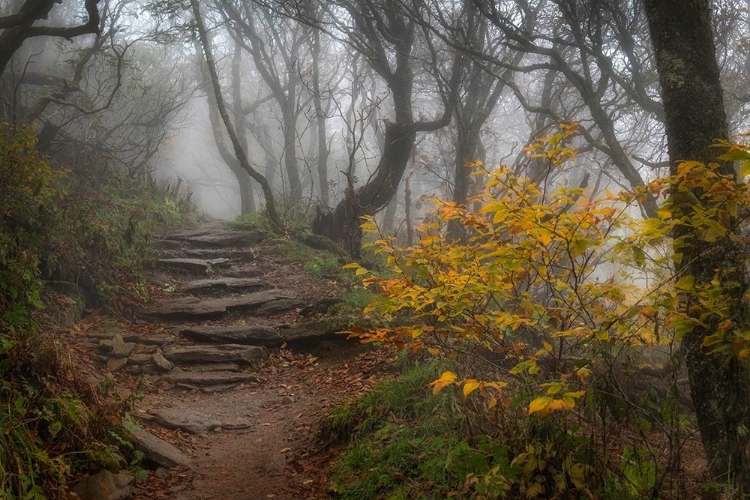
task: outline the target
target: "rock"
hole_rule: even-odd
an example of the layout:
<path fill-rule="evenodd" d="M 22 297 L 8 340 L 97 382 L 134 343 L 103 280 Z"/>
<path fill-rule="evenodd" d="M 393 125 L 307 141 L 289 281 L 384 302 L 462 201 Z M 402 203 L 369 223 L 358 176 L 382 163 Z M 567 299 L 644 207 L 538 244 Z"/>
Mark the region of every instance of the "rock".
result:
<path fill-rule="evenodd" d="M 148 345 L 160 346 L 170 342 L 174 342 L 177 338 L 173 335 L 165 334 L 157 334 L 148 336 L 133 335 L 129 335 L 123 338 L 127 341 Z"/>
<path fill-rule="evenodd" d="M 181 328 L 181 334 L 185 338 L 201 342 L 220 343 L 226 343 L 246 345 L 257 345 L 273 347 L 279 346 L 283 343 L 283 339 L 272 327 L 260 325 L 218 325 L 214 326 L 191 326 Z"/>
<path fill-rule="evenodd" d="M 182 364 L 199 363 L 214 363 L 229 362 L 250 363 L 263 359 L 266 355 L 266 351 L 262 347 L 231 344 L 222 344 L 219 345 L 170 346 L 163 351 L 164 357 L 174 363 Z"/>
<path fill-rule="evenodd" d="M 130 364 L 125 368 L 125 372 L 132 375 L 140 375 L 143 371 L 141 366 L 139 365 L 130 365 Z"/>
<path fill-rule="evenodd" d="M 288 405 L 293 403 L 295 399 L 290 396 L 284 396 L 281 401 L 282 403 L 283 404 Z"/>
<path fill-rule="evenodd" d="M 163 467 L 170 468 L 180 465 L 186 465 L 190 462 L 189 458 L 178 449 L 169 443 L 155 436 L 149 432 L 141 428 L 137 428 L 132 433 L 134 440 L 134 445 L 145 454 L 148 459 Z"/>
<path fill-rule="evenodd" d="M 209 260 L 190 258 L 163 258 L 157 260 L 156 263 L 159 267 L 169 270 L 180 271 L 204 273 L 215 268 L 228 267 L 230 263 L 229 259 L 224 258 L 220 259 L 213 259 Z"/>
<path fill-rule="evenodd" d="M 156 422 L 161 425 L 170 429 L 181 429 L 196 434 L 201 434 L 221 427 L 222 423 L 217 419 L 204 413 L 187 409 L 164 409 L 153 412 Z"/>
<path fill-rule="evenodd" d="M 148 317 L 160 319 L 192 320 L 199 319 L 212 319 L 219 318 L 229 311 L 248 312 L 259 314 L 267 314 L 287 311 L 303 305 L 300 301 L 296 300 L 293 292 L 283 290 L 273 289 L 235 296 L 211 299 L 200 299 L 196 297 L 184 297 L 159 301 L 144 310 L 144 314 Z"/>
<path fill-rule="evenodd" d="M 280 332 L 284 338 L 288 348 L 294 350 L 309 350 L 319 345 L 323 342 L 333 342 L 345 344 L 348 340 L 348 335 L 337 333 L 348 329 L 348 319 L 344 318 L 340 318 L 334 321 L 329 318 L 323 318 L 319 320 L 311 320 L 300 323 L 286 330 Z"/>
<path fill-rule="evenodd" d="M 188 372 L 174 373 L 174 372 L 162 377 L 161 380 L 176 384 L 183 384 L 201 386 L 223 385 L 245 383 L 256 383 L 260 382 L 260 378 L 256 374 L 248 373 L 214 372 Z"/>
<path fill-rule="evenodd" d="M 260 277 L 265 273 L 261 270 L 257 269 L 238 269 L 236 270 L 231 270 L 224 273 L 223 275 L 227 277 L 240 278 L 249 278 Z"/>
<path fill-rule="evenodd" d="M 112 337 L 110 354 L 116 358 L 121 358 L 130 356 L 136 348 L 136 344 L 129 342 L 124 342 L 122 335 L 118 334 Z"/>
<path fill-rule="evenodd" d="M 256 278 L 239 278 L 226 277 L 222 278 L 197 280 L 185 283 L 179 287 L 179 290 L 185 292 L 193 294 L 204 294 L 218 291 L 243 292 L 247 292 L 258 291 L 270 288 L 270 284 L 267 281 Z"/>
<path fill-rule="evenodd" d="M 237 363 L 228 363 L 219 363 L 197 364 L 193 364 L 189 365 L 190 372 L 200 372 L 223 371 L 238 372 L 242 370 L 244 366 Z M 179 367 L 175 367 L 175 371 L 179 370 L 182 371 Z"/>
<path fill-rule="evenodd" d="M 107 361 L 107 369 L 112 372 L 116 372 L 122 369 L 127 365 L 128 361 L 127 356 L 122 358 L 112 358 Z"/>
<path fill-rule="evenodd" d="M 253 260 L 257 257 L 254 252 L 249 250 L 238 250 L 226 248 L 220 249 L 189 249 L 184 251 L 183 253 L 186 257 L 206 259 L 218 258 L 219 257 L 228 258 L 234 261 L 243 261 L 248 262 Z"/>
<path fill-rule="evenodd" d="M 252 427 L 252 425 L 249 421 L 243 420 L 239 420 L 229 423 L 225 422 L 221 425 L 222 430 L 242 430 L 247 429 Z"/>
<path fill-rule="evenodd" d="M 153 354 L 158 351 L 158 346 L 156 345 L 147 345 L 149 346 L 144 346 L 142 349 L 142 353 L 147 354 Z"/>
<path fill-rule="evenodd" d="M 240 231 L 221 228 L 204 228 L 198 230 L 188 231 L 184 231 L 166 236 L 170 240 L 183 241 L 196 248 L 222 248 L 236 246 L 257 244 L 264 239 L 264 235 L 258 231 Z"/>
<path fill-rule="evenodd" d="M 163 356 L 162 352 L 156 351 L 151 357 L 154 365 L 160 370 L 165 372 L 169 372 L 173 367 L 173 363 L 167 359 Z"/>
<path fill-rule="evenodd" d="M 144 354 L 135 353 L 137 354 L 132 354 L 129 358 L 129 363 L 137 365 L 142 365 L 150 363 L 152 360 L 152 356 L 148 354 L 142 353 Z"/>
<path fill-rule="evenodd" d="M 304 304 L 295 299 L 281 298 L 276 300 L 267 302 L 263 304 L 254 311 L 254 314 L 258 316 L 270 316 L 284 313 L 299 308 Z"/>
<path fill-rule="evenodd" d="M 133 493 L 133 484 L 135 480 L 134 476 L 128 471 L 122 471 L 117 474 L 114 474 L 107 470 L 103 470 L 94 475 L 83 478 L 76 486 L 73 490 L 81 500 L 124 500 L 130 498 Z"/>

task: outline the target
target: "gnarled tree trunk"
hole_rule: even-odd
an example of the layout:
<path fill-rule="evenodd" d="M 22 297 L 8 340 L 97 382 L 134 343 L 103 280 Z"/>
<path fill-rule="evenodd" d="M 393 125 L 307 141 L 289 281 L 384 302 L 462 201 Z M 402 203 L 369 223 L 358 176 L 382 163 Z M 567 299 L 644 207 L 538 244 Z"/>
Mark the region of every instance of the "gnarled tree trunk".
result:
<path fill-rule="evenodd" d="M 711 24 L 710 0 L 646 0 L 645 5 L 661 84 L 672 174 L 676 174 L 679 161 L 696 160 L 705 164 L 717 162 L 722 175 L 736 176 L 733 166 L 716 158 L 722 152 L 710 146 L 716 139 L 727 137 L 727 125 Z M 734 356 L 728 359 L 725 354 L 711 354 L 704 344 L 705 338 L 719 331 L 720 316 L 709 312 L 701 320 L 706 326 L 698 326 L 684 335 L 683 342 L 693 401 L 708 464 L 715 479 L 732 481 L 740 489 L 737 499 L 750 491 L 750 471 L 747 452 L 750 423 L 750 373 L 747 362 Z M 679 226 L 675 231 L 675 252 L 683 255 L 676 266 L 678 275 L 694 276 L 696 288 L 719 278 L 731 316 L 733 329 L 748 330 L 748 309 L 742 299 L 748 287 L 743 249 L 730 237 L 720 239 L 714 243 L 703 241 L 689 226 Z M 694 215 L 695 199 L 675 188 L 672 196 L 678 208 L 675 218 Z M 684 309 L 697 318 L 706 312 L 695 299 L 682 297 Z M 735 227 L 737 220 L 730 222 L 729 227 Z"/>

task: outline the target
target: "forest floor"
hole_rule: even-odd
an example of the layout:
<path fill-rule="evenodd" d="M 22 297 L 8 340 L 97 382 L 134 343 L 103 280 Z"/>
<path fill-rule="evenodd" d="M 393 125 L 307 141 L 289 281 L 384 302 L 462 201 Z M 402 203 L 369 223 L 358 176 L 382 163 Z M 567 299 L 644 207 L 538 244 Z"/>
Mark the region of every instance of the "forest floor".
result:
<path fill-rule="evenodd" d="M 386 351 L 369 349 L 335 332 L 337 326 L 332 313 L 347 288 L 338 280 L 311 275 L 302 261 L 252 231 L 232 231 L 215 222 L 197 230 L 174 233 L 157 242 L 161 252 L 151 276 L 151 302 L 127 321 L 91 313 L 68 332 L 68 339 L 92 383 L 110 382 L 113 396 L 131 400 L 131 416 L 147 433 L 137 436 L 136 446 L 147 455 L 142 464 L 151 469 L 148 479 L 136 483 L 134 499 L 214 500 L 225 499 L 326 499 L 327 471 L 337 451 L 321 432 L 328 409 L 347 398 L 362 394 L 391 369 L 394 357 Z"/>

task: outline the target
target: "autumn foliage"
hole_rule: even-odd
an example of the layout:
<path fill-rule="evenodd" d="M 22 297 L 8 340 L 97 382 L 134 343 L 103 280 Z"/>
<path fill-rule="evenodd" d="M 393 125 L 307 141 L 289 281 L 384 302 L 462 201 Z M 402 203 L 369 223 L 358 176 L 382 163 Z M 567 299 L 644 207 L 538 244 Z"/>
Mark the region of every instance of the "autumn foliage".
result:
<path fill-rule="evenodd" d="M 581 188 L 535 183 L 503 167 L 487 172 L 479 162 L 467 166 L 488 179 L 483 190 L 469 205 L 482 206 L 479 211 L 436 199 L 435 222 L 423 225 L 417 245 L 399 249 L 392 238 L 381 236 L 373 219 L 368 219 L 362 227 L 375 238 L 372 249 L 385 257 L 387 273 L 379 276 L 356 264 L 349 265 L 379 297 L 367 310 L 396 325 L 368 331 L 349 331 L 367 342 L 383 342 L 442 356 L 463 353 L 490 360 L 502 370 L 490 381 L 448 372 L 432 383 L 435 392 L 454 385 L 461 387 L 465 397 L 479 391 L 489 408 L 509 399 L 503 394 L 534 386 L 526 412 L 543 416 L 577 407 L 592 386 L 592 381 L 616 369 L 624 353 L 668 353 L 664 356 L 643 356 L 635 365 L 665 371 L 665 364 L 674 363 L 683 334 L 703 322 L 720 321 L 719 333 L 707 338 L 704 346 L 720 355 L 748 357 L 750 333 L 737 328 L 718 280 L 697 285 L 692 276 L 675 276 L 675 262 L 681 261 L 680 245 L 706 245 L 728 237 L 742 244 L 741 226 L 728 226 L 750 203 L 748 185 L 717 173 L 717 166 L 685 161 L 674 176 L 655 180 L 640 192 L 592 194 Z M 565 144 L 577 129 L 567 124 L 557 134 L 543 138 L 527 150 L 534 157 L 548 159 L 551 169 L 562 168 L 576 153 Z M 635 202 L 648 191 L 662 201 L 656 218 L 641 219 Z M 716 146 L 727 149 L 726 160 L 743 160 L 742 173 L 750 168 L 750 152 L 743 146 L 720 142 Z M 449 223 L 459 223 L 469 234 L 465 242 L 450 238 L 446 229 Z M 671 239 L 680 225 L 701 236 L 700 241 Z M 691 313 L 678 306 L 690 297 Z"/>

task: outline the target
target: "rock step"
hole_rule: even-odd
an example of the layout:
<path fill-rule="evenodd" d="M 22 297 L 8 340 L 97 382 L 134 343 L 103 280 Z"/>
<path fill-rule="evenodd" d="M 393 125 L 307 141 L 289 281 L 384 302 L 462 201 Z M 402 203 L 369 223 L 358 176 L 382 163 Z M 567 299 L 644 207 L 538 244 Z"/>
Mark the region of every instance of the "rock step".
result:
<path fill-rule="evenodd" d="M 169 271 L 200 273 L 206 273 L 214 269 L 230 267 L 231 263 L 229 259 L 225 258 L 210 259 L 182 258 L 162 258 L 155 261 L 157 267 Z"/>
<path fill-rule="evenodd" d="M 170 468 L 182 465 L 189 465 L 190 459 L 178 449 L 169 443 L 159 438 L 142 428 L 137 428 L 131 432 L 134 438 L 134 444 L 136 448 L 143 452 L 148 459 L 165 468 Z"/>
<path fill-rule="evenodd" d="M 206 342 L 216 344 L 235 344 L 273 347 L 277 347 L 283 344 L 284 338 L 272 327 L 260 325 L 213 325 L 211 326 L 185 326 L 180 328 L 181 334 L 184 338 L 199 342 Z"/>
<path fill-rule="evenodd" d="M 233 344 L 220 344 L 218 345 L 201 345 L 171 346 L 164 349 L 163 355 L 166 359 L 175 364 L 180 365 L 216 363 L 253 363 L 265 358 L 268 354 L 263 347 Z"/>
<path fill-rule="evenodd" d="M 206 294 L 219 291 L 240 292 L 251 292 L 263 290 L 271 288 L 271 284 L 264 280 L 256 278 L 240 278 L 224 277 L 226 278 L 204 279 L 191 281 L 181 284 L 177 288 L 179 291 L 195 295 Z"/>
<path fill-rule="evenodd" d="M 206 260 L 221 258 L 227 258 L 233 261 L 244 262 L 250 262 L 256 258 L 255 252 L 248 250 L 229 248 L 224 248 L 216 249 L 212 248 L 204 249 L 193 249 L 170 248 L 159 251 L 160 258 L 194 258 Z"/>
<path fill-rule="evenodd" d="M 223 386 L 244 383 L 259 383 L 260 379 L 257 374 L 249 373 L 215 372 L 174 371 L 162 377 L 158 380 L 175 384 L 182 384 L 200 386 L 214 386 L 221 385 Z"/>
<path fill-rule="evenodd" d="M 292 310 L 304 304 L 296 299 L 293 292 L 282 290 L 274 289 L 237 296 L 211 299 L 200 299 L 196 297 L 183 297 L 163 300 L 155 303 L 143 310 L 145 316 L 152 319 L 193 321 L 204 319 L 218 319 L 230 311 L 249 312 L 258 316 L 278 314 Z"/>
<path fill-rule="evenodd" d="M 239 420 L 232 422 L 223 422 L 217 418 L 202 412 L 186 409 L 166 408 L 168 409 L 155 410 L 151 412 L 154 418 L 154 422 L 169 429 L 178 429 L 197 434 L 205 433 L 210 431 L 227 430 L 238 430 L 252 427 L 248 420 Z"/>
<path fill-rule="evenodd" d="M 220 228 L 209 228 L 195 230 L 183 231 L 166 235 L 162 240 L 183 242 L 188 245 L 195 248 L 225 248 L 235 246 L 240 246 L 253 245 L 263 241 L 264 236 L 261 232 L 255 231 L 242 231 Z"/>

